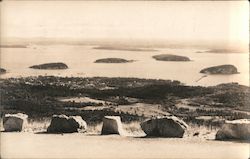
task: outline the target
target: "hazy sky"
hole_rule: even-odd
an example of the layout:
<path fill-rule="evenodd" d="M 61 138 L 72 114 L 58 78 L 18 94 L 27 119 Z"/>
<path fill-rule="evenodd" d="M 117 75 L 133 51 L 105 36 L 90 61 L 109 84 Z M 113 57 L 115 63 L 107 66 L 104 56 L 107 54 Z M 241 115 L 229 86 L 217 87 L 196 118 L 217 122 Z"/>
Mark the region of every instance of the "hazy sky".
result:
<path fill-rule="evenodd" d="M 93 38 L 117 38 L 134 39 L 138 38 L 143 39 L 193 40 L 224 41 L 234 43 L 247 43 L 249 34 L 248 32 L 249 28 L 248 19 L 249 21 L 249 5 L 247 1 L 222 1 L 218 2 L 212 1 L 190 1 L 186 2 L 180 1 L 172 1 L 146 2 L 142 1 L 132 2 L 120 1 L 116 2 L 108 1 L 104 2 L 78 1 L 24 1 L 5 1 L 1 3 L 1 34 L 2 38 L 9 37 L 26 37 L 30 38 L 35 37 L 72 38 L 80 38 L 84 39 Z"/>

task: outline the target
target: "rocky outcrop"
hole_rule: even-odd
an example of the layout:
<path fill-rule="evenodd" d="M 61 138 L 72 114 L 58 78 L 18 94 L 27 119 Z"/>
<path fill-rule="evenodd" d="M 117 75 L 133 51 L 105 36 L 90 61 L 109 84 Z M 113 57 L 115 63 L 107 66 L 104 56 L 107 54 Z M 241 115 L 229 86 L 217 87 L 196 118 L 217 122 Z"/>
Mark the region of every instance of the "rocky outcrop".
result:
<path fill-rule="evenodd" d="M 53 115 L 50 125 L 47 130 L 48 133 L 66 133 L 81 132 L 85 132 L 87 129 L 87 125 L 85 121 L 83 120 L 81 116 L 69 116 L 69 117 L 65 115 Z"/>
<path fill-rule="evenodd" d="M 66 69 L 69 67 L 65 64 L 60 62 L 56 63 L 48 63 L 37 65 L 30 66 L 30 68 L 37 69 Z"/>
<path fill-rule="evenodd" d="M 103 119 L 103 124 L 101 133 L 102 135 L 115 134 L 124 135 L 124 130 L 123 130 L 120 116 L 105 116 Z"/>
<path fill-rule="evenodd" d="M 128 60 L 120 58 L 102 58 L 104 59 L 99 59 L 94 62 L 97 63 L 124 63 L 133 62 L 133 60 Z"/>
<path fill-rule="evenodd" d="M 233 65 L 218 65 L 220 66 L 215 66 L 207 68 L 201 70 L 200 73 L 211 74 L 236 74 L 238 73 L 237 68 Z"/>
<path fill-rule="evenodd" d="M 2 74 L 6 73 L 6 70 L 2 68 L 0 68 L 0 74 Z"/>
<path fill-rule="evenodd" d="M 228 140 L 232 139 L 245 140 L 250 140 L 250 119 L 238 119 L 240 120 L 226 121 L 225 123 L 222 127 L 216 134 L 216 140 Z"/>
<path fill-rule="evenodd" d="M 188 57 L 176 55 L 168 54 L 162 54 L 158 55 L 152 56 L 153 58 L 159 61 L 190 61 L 190 59 Z"/>
<path fill-rule="evenodd" d="M 183 121 L 174 116 L 163 116 L 165 117 L 160 117 L 154 118 L 144 121 L 141 125 L 142 130 L 146 133 L 147 136 L 162 137 L 169 137 L 182 138 L 186 129 L 188 128 L 187 124 Z"/>
<path fill-rule="evenodd" d="M 3 119 L 3 123 L 4 131 L 8 132 L 17 131 L 22 131 L 26 126 L 28 122 L 27 123 L 28 115 L 22 113 L 18 113 L 16 114 L 5 114 L 4 118 Z"/>

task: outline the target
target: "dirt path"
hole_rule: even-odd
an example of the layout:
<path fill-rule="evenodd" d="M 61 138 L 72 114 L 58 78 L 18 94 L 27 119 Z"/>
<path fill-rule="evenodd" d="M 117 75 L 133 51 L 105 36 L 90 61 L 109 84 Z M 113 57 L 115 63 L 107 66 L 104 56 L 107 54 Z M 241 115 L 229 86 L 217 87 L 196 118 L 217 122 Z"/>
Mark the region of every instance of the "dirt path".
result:
<path fill-rule="evenodd" d="M 12 158 L 10 159 L 19 158 L 72 158 L 179 158 L 193 158 L 191 159 L 200 158 L 207 158 L 211 159 L 215 158 L 222 159 L 247 159 L 249 156 L 249 144 L 245 143 L 214 141 L 187 139 L 177 139 L 155 138 L 142 138 L 122 137 L 114 135 L 104 136 L 88 136 L 79 133 L 59 135 L 61 134 L 44 134 L 22 133 L 1 133 L 1 158 Z"/>

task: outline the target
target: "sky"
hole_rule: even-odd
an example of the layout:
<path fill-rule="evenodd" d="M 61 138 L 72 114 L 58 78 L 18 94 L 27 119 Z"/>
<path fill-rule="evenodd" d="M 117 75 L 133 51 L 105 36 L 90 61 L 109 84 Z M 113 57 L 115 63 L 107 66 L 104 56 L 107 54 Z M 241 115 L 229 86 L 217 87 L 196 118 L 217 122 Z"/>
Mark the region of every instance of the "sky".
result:
<path fill-rule="evenodd" d="M 19 37 L 20 38 L 65 38 L 88 39 L 96 39 L 100 38 L 115 39 L 161 39 L 181 41 L 215 41 L 236 44 L 248 44 L 249 38 L 249 5 L 247 1 L 179 1 L 100 1 L 43 1 L 3 1 L 1 4 L 1 38 Z"/>

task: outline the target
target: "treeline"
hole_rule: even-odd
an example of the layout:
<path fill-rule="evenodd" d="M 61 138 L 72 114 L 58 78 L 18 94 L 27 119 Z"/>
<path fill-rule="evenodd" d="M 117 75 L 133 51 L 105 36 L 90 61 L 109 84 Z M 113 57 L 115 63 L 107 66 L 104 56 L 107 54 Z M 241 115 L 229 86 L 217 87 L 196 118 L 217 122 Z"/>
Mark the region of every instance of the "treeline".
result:
<path fill-rule="evenodd" d="M 38 77 L 17 78 L 3 79 L 0 80 L 1 106 L 1 116 L 5 113 L 19 111 L 26 113 L 34 117 L 39 116 L 50 116 L 54 114 L 63 113 L 67 114 L 69 113 L 82 114 L 90 116 L 100 119 L 98 116 L 102 116 L 103 112 L 107 114 L 112 112 L 115 115 L 112 110 L 106 111 L 95 111 L 91 112 L 85 111 L 80 112 L 75 110 L 69 111 L 64 109 L 68 107 L 74 107 L 79 108 L 92 104 L 90 103 L 78 103 L 62 102 L 57 100 L 58 97 L 82 97 L 87 96 L 96 99 L 100 99 L 113 102 L 117 105 L 130 104 L 130 102 L 125 98 L 134 98 L 141 102 L 148 103 L 166 104 L 169 107 L 174 107 L 176 99 L 183 99 L 185 98 L 197 100 L 197 107 L 203 104 L 207 104 L 207 100 L 218 105 L 209 105 L 216 107 L 224 107 L 238 109 L 249 109 L 250 101 L 249 87 L 239 85 L 235 83 L 218 85 L 212 87 L 190 86 L 183 85 L 179 81 L 163 80 L 138 79 L 136 78 L 110 78 L 96 77 L 92 78 L 66 77 L 40 76 Z M 190 112 L 173 108 L 175 114 L 186 114 Z M 128 114 L 123 114 L 121 115 L 133 119 L 137 119 L 138 116 L 132 116 Z M 204 114 L 212 114 L 212 112 L 205 112 L 201 109 L 195 113 Z M 219 112 L 215 112 L 213 113 L 220 114 Z"/>

